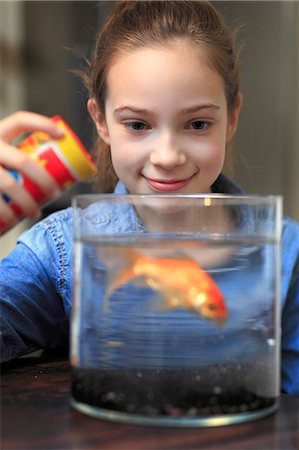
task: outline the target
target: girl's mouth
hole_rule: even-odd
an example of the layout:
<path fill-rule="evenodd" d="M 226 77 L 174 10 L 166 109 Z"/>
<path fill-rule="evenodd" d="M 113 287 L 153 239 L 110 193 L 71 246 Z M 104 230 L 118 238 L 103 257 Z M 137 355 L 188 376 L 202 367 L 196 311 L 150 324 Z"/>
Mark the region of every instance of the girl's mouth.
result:
<path fill-rule="evenodd" d="M 148 186 L 153 190 L 157 192 L 174 192 L 179 190 L 183 188 L 190 182 L 194 175 L 191 175 L 193 176 L 183 179 L 171 179 L 167 180 L 157 179 L 152 179 L 145 177 L 144 178 Z"/>

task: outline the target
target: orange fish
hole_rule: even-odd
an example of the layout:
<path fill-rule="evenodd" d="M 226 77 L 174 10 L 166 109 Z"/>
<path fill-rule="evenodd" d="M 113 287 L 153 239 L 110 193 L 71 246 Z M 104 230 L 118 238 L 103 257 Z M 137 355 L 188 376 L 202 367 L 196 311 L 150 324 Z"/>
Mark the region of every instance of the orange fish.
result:
<path fill-rule="evenodd" d="M 166 309 L 183 308 L 213 322 L 218 325 L 223 325 L 227 318 L 227 312 L 224 300 L 220 291 L 210 276 L 192 259 L 157 258 L 153 258 L 139 254 L 133 251 L 126 251 L 121 254 L 125 257 L 128 266 L 120 271 L 120 272 L 109 285 L 106 294 L 107 299 L 111 294 L 122 285 L 140 277 L 143 283 L 159 293 L 163 300 L 162 308 Z"/>

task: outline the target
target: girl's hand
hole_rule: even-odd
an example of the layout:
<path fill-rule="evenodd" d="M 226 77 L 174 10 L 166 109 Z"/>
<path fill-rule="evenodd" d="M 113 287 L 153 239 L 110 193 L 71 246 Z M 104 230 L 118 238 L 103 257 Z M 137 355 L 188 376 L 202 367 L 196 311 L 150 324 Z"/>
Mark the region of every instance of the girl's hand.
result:
<path fill-rule="evenodd" d="M 10 175 L 7 169 L 12 169 L 24 175 L 37 185 L 45 194 L 48 199 L 54 198 L 58 196 L 60 192 L 59 186 L 53 178 L 35 161 L 29 156 L 11 144 L 13 140 L 25 132 L 41 131 L 46 133 L 53 138 L 58 138 L 63 136 L 63 131 L 60 130 L 50 118 L 37 114 L 29 112 L 20 111 L 8 116 L 0 121 L 0 219 L 9 227 L 14 226 L 18 221 L 13 211 L 3 199 L 2 194 L 6 194 L 16 205 L 20 207 L 24 215 L 33 219 L 37 219 L 41 215 L 40 207 L 30 194 Z"/>

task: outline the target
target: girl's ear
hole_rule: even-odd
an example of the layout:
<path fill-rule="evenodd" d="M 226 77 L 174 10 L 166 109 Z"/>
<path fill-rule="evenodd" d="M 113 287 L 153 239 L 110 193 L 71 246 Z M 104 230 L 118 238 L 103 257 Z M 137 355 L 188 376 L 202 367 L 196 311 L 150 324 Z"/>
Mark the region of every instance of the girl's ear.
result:
<path fill-rule="evenodd" d="M 228 122 L 227 133 L 226 138 L 226 142 L 229 143 L 232 139 L 236 131 L 238 123 L 240 113 L 243 101 L 243 97 L 241 93 L 239 92 L 237 96 L 235 104 L 233 110 L 229 113 Z"/>
<path fill-rule="evenodd" d="M 88 100 L 87 104 L 87 108 L 90 115 L 96 127 L 98 135 L 101 137 L 106 144 L 110 145 L 110 139 L 108 130 L 105 117 L 103 113 L 100 110 L 94 98 L 92 98 Z"/>

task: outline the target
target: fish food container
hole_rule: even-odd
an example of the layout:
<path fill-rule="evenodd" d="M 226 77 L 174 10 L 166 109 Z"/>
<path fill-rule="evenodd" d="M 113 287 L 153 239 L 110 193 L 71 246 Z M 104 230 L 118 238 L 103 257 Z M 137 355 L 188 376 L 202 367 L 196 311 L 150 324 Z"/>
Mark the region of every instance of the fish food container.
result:
<path fill-rule="evenodd" d="M 63 137 L 59 139 L 52 139 L 46 133 L 38 131 L 30 134 L 25 139 L 21 141 L 18 147 L 22 152 L 26 153 L 35 160 L 54 178 L 62 190 L 68 189 L 78 182 L 85 181 L 95 173 L 96 168 L 91 159 L 91 157 L 77 136 L 64 120 L 59 116 L 54 116 L 52 119 L 58 127 L 62 129 L 64 133 Z M 34 182 L 25 176 L 14 170 L 8 170 L 11 176 L 29 192 L 32 196 L 40 205 L 44 205 L 46 200 L 45 195 Z M 23 213 L 20 207 L 13 203 L 8 196 L 2 194 L 2 197 L 9 205 L 20 220 L 23 218 Z M 9 229 L 4 223 L 0 221 L 0 235 Z"/>
<path fill-rule="evenodd" d="M 280 387 L 279 298 L 281 211 L 282 198 L 273 196 L 188 195 L 92 195 L 76 196 L 73 201 L 74 221 L 74 260 L 73 305 L 71 329 L 71 359 L 72 373 L 71 404 L 75 409 L 95 417 L 123 422 L 164 426 L 221 426 L 257 419 L 275 412 L 278 407 Z"/>

